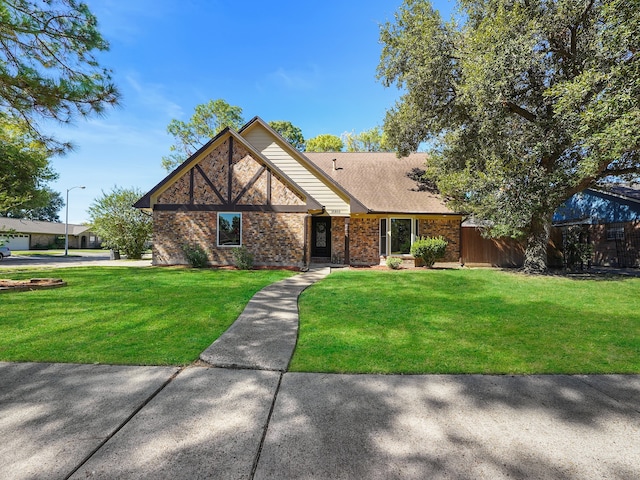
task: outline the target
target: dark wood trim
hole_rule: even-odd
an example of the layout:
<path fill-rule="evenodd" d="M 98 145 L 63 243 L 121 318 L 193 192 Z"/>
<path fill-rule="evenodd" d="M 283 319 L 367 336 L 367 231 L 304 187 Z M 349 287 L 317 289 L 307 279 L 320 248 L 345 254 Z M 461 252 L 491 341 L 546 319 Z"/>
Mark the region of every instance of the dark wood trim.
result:
<path fill-rule="evenodd" d="M 221 211 L 228 212 L 255 211 L 281 213 L 307 213 L 309 207 L 296 205 L 235 205 L 191 204 L 154 204 L 154 211 L 208 211 L 217 212 Z"/>
<path fill-rule="evenodd" d="M 271 206 L 272 196 L 272 174 L 271 170 L 268 170 L 267 177 L 267 186 L 266 191 L 267 189 L 267 194 L 266 203 Z"/>
<path fill-rule="evenodd" d="M 222 204 L 226 204 L 225 200 L 221 194 L 202 169 L 197 163 L 194 167 L 195 170 L 196 168 L 205 181 L 214 192 L 221 202 Z"/>
<path fill-rule="evenodd" d="M 235 206 L 237 203 L 244 195 L 248 190 L 250 188 L 254 185 L 267 168 L 263 165 L 259 170 L 253 177 L 244 187 L 238 195 L 232 202 Z"/>
<path fill-rule="evenodd" d="M 234 143 L 233 141 L 233 137 L 229 137 L 228 158 L 228 176 L 227 180 L 228 186 L 227 197 L 227 204 L 232 204 L 232 172 L 233 150 Z"/>
<path fill-rule="evenodd" d="M 194 170 L 193 167 L 190 171 L 190 180 L 189 203 L 193 204 L 194 198 Z"/>

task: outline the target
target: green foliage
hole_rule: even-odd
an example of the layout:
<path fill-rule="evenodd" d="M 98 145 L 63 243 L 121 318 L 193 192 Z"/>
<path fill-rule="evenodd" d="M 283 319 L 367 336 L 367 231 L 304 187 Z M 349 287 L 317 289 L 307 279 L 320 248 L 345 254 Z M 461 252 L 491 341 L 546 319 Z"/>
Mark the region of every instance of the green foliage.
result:
<path fill-rule="evenodd" d="M 346 146 L 346 152 L 389 152 L 394 150 L 388 145 L 386 135 L 378 126 L 371 129 L 356 134 L 353 132 L 345 132 L 342 136 L 343 141 Z"/>
<path fill-rule="evenodd" d="M 70 144 L 61 144 L 39 132 L 36 120 L 41 117 L 67 123 L 79 116 L 84 116 L 94 113 L 102 113 L 107 105 L 118 103 L 119 93 L 111 81 L 111 72 L 99 65 L 95 54 L 108 50 L 109 46 L 97 29 L 97 21 L 86 5 L 76 0 L 52 0 L 35 2 L 31 0 L 1 0 L 0 5 L 0 110 L 9 116 L 27 123 L 36 137 L 51 150 L 62 151 L 69 148 Z"/>
<path fill-rule="evenodd" d="M 391 269 L 396 270 L 400 268 L 402 264 L 402 259 L 398 257 L 387 257 L 386 262 L 385 262 L 387 267 Z"/>
<path fill-rule="evenodd" d="M 569 226 L 564 229 L 563 249 L 565 266 L 570 269 L 583 269 L 585 266 L 589 266 L 593 255 L 593 246 L 588 240 L 588 232 L 583 229 L 582 226 Z"/>
<path fill-rule="evenodd" d="M 290 121 L 270 121 L 268 125 L 277 132 L 295 148 L 300 151 L 304 151 L 305 147 L 305 140 L 300 128 L 295 126 Z"/>
<path fill-rule="evenodd" d="M 435 183 L 452 208 L 463 213 L 472 213 L 491 224 L 491 236 L 526 237 L 525 269 L 534 272 L 546 270 L 546 246 L 553 211 L 571 195 L 610 177 L 628 178 L 640 174 L 640 35 L 640 10 L 637 3 L 624 0 L 577 2 L 571 0 L 514 2 L 509 0 L 459 0 L 460 21 L 444 22 L 427 0 L 405 0 L 392 23 L 384 24 L 379 35 L 384 46 L 377 74 L 385 86 L 398 85 L 405 93 L 395 107 L 387 112 L 384 127 L 390 143 L 402 155 L 416 150 L 424 140 L 433 145 L 426 175 Z"/>
<path fill-rule="evenodd" d="M 144 251 L 146 243 L 150 240 L 152 231 L 152 217 L 140 210 L 132 206 L 144 193 L 138 189 L 125 189 L 117 186 L 109 193 L 102 192 L 102 196 L 93 201 L 88 210 L 91 228 L 102 240 L 103 246 L 120 252 L 131 259 L 139 259 Z"/>
<path fill-rule="evenodd" d="M 45 144 L 36 137 L 26 124 L 14 120 L 10 120 L 0 114 L 0 213 L 4 215 L 30 207 L 43 205 L 49 197 L 49 192 L 46 188 L 46 183 L 58 177 L 51 169 L 49 159 L 50 153 Z"/>
<path fill-rule="evenodd" d="M 413 257 L 422 259 L 426 267 L 432 267 L 435 262 L 436 261 L 444 257 L 448 242 L 441 236 L 437 237 L 421 237 L 412 244 L 410 251 Z"/>
<path fill-rule="evenodd" d="M 233 248 L 232 255 L 233 255 L 234 263 L 237 268 L 241 270 L 249 270 L 253 269 L 254 259 L 254 255 L 244 246 Z"/>
<path fill-rule="evenodd" d="M 207 266 L 208 262 L 208 257 L 204 249 L 200 245 L 196 244 L 184 244 L 182 247 L 183 252 L 185 255 L 190 265 L 195 268 L 203 268 Z"/>
<path fill-rule="evenodd" d="M 173 136 L 176 143 L 170 146 L 170 155 L 162 158 L 162 165 L 167 171 L 171 171 L 182 163 L 206 143 L 227 127 L 238 130 L 245 122 L 242 116 L 242 108 L 238 106 L 232 106 L 222 99 L 216 99 L 204 104 L 197 105 L 189 122 L 184 122 L 173 118 L 167 128 L 167 132 Z"/>
<path fill-rule="evenodd" d="M 328 134 L 322 134 L 308 140 L 306 144 L 306 151 L 311 152 L 337 152 L 341 151 L 344 147 L 343 141 L 338 137 L 334 135 Z"/>
<path fill-rule="evenodd" d="M 59 212 L 65 205 L 64 200 L 61 194 L 52 190 L 48 186 L 35 192 L 32 199 L 18 207 L 4 213 L 3 216 L 14 218 L 23 218 L 31 220 L 54 222 L 60 222 Z"/>

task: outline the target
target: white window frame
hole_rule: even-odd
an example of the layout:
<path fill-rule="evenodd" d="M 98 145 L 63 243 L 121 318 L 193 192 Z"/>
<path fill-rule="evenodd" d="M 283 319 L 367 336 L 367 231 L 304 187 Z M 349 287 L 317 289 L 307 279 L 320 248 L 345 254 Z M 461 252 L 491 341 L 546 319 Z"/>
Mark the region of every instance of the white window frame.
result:
<path fill-rule="evenodd" d="M 379 245 L 380 253 L 381 256 L 388 256 L 411 257 L 411 253 L 403 254 L 391 254 L 391 224 L 393 220 L 410 220 L 411 224 L 411 235 L 410 239 L 411 245 L 415 242 L 419 235 L 418 229 L 419 227 L 418 223 L 419 221 L 418 217 L 406 216 L 390 216 L 388 217 L 381 217 L 379 220 L 379 229 L 382 230 L 382 224 L 383 220 L 386 221 L 386 251 L 382 252 L 382 245 Z M 382 237 L 381 233 L 378 237 Z"/>
<path fill-rule="evenodd" d="M 216 222 L 216 228 L 217 246 L 223 248 L 236 248 L 242 246 L 242 212 L 218 212 Z M 240 225 L 239 238 L 239 244 L 220 244 L 220 219 L 222 215 L 238 215 L 240 220 L 239 225 Z"/>

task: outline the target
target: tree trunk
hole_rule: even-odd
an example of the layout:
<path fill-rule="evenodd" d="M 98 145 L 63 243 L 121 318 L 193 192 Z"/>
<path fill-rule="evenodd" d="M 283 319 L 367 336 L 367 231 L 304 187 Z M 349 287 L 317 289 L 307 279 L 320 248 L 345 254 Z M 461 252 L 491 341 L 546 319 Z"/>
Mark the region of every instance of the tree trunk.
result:
<path fill-rule="evenodd" d="M 542 274 L 547 272 L 547 249 L 549 241 L 552 215 L 545 215 L 538 218 L 533 219 L 527 238 L 524 263 L 523 271 L 528 274 Z"/>

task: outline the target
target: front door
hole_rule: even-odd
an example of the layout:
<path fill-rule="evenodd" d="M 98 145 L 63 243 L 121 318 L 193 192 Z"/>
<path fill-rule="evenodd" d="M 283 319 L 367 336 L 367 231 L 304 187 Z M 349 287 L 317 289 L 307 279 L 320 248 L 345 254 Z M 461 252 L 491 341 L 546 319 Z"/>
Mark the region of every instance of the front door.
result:
<path fill-rule="evenodd" d="M 331 217 L 312 217 L 312 251 L 311 253 L 312 257 L 323 257 L 330 258 L 331 254 Z"/>

